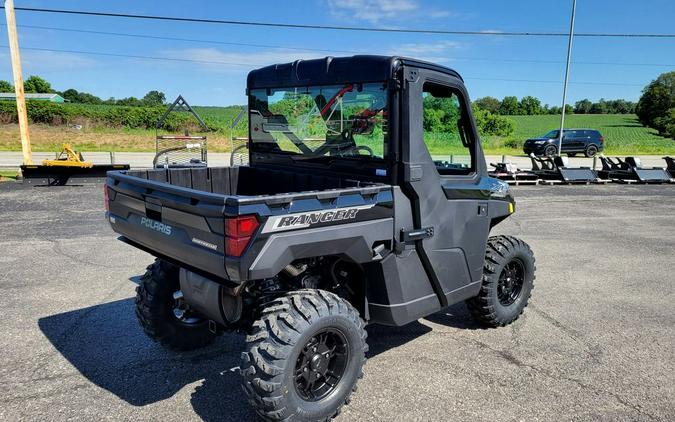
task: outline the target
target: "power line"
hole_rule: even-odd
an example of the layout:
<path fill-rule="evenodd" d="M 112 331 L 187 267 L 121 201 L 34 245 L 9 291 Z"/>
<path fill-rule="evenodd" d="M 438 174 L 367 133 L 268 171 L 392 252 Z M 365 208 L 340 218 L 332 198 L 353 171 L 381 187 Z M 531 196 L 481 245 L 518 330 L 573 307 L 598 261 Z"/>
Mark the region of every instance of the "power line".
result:
<path fill-rule="evenodd" d="M 334 49 L 325 49 L 277 45 L 230 42 L 215 40 L 175 37 L 159 36 L 144 34 L 125 33 L 78 29 L 46 26 L 26 25 L 17 25 L 22 28 L 78 33 L 148 39 L 188 42 L 197 43 L 248 47 L 267 48 L 271 48 L 301 51 L 312 51 L 330 53 L 366 54 L 362 51 Z M 533 63 L 556 64 L 564 63 L 565 61 L 529 59 L 506 59 L 486 58 L 464 57 L 452 57 L 451 60 L 456 61 L 512 62 L 515 63 Z M 658 67 L 675 67 L 675 64 L 653 63 L 602 62 L 586 61 L 575 61 L 574 64 L 589 65 L 635 66 Z M 7 25 L 0 23 L 0 27 Z"/>
<path fill-rule="evenodd" d="M 408 28 L 375 28 L 348 26 L 301 24 L 231 20 L 177 17 L 169 16 L 147 15 L 119 13 L 84 11 L 56 9 L 17 7 L 14 10 L 30 12 L 62 14 L 137 19 L 216 24 L 265 27 L 305 29 L 350 31 L 393 33 L 405 33 L 447 35 L 496 36 L 527 36 L 550 37 L 563 37 L 569 34 L 562 32 L 512 31 L 459 31 L 424 29 Z M 631 38 L 675 38 L 675 34 L 633 33 L 576 33 L 575 37 Z"/>
<path fill-rule="evenodd" d="M 234 62 L 229 62 L 213 60 L 204 60 L 173 57 L 150 56 L 115 53 L 98 52 L 75 50 L 44 48 L 32 47 L 22 47 L 22 50 L 44 51 L 77 54 L 91 55 L 149 60 L 169 61 L 220 65 L 229 66 L 253 67 L 260 66 L 259 64 Z M 558 84 L 561 81 L 547 80 L 515 79 L 493 78 L 467 77 L 466 80 L 483 80 L 513 82 L 537 83 Z M 580 85 L 598 85 L 621 86 L 642 86 L 645 84 L 591 81 L 576 81 L 569 83 Z M 0 48 L 8 48 L 8 45 L 0 45 Z"/>

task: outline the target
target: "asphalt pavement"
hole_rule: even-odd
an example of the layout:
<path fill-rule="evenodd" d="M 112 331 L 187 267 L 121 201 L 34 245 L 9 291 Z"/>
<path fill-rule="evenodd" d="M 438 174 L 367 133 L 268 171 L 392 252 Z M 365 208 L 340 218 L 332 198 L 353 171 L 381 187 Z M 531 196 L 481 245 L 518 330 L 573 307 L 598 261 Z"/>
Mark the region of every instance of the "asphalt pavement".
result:
<path fill-rule="evenodd" d="M 402 328 L 369 327 L 370 355 L 358 391 L 337 421 L 553 421 L 570 420 L 675 421 L 675 286 L 672 269 L 675 262 L 675 186 L 600 186 L 538 186 L 513 188 L 518 202 L 516 214 L 495 228 L 495 232 L 517 235 L 532 245 L 537 261 L 537 280 L 530 305 L 520 319 L 506 328 L 484 329 L 474 324 L 462 303 Z M 207 349 L 183 354 L 168 352 L 146 338 L 134 319 L 134 280 L 152 260 L 151 256 L 119 242 L 103 218 L 102 186 L 28 187 L 13 183 L 0 183 L 0 288 L 3 316 L 0 321 L 0 421 L 87 420 L 246 421 L 255 419 L 240 389 L 236 369 L 243 343 L 241 335 L 226 334 Z"/>

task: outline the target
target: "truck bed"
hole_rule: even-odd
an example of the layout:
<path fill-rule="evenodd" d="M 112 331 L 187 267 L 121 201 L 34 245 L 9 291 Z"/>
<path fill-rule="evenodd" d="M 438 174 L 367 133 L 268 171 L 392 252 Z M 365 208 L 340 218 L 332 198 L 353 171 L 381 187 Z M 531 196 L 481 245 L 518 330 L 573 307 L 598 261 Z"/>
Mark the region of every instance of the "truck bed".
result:
<path fill-rule="evenodd" d="M 248 252 L 236 259 L 224 256 L 224 217 L 255 214 L 262 228 L 268 217 L 350 207 L 369 207 L 368 211 L 361 213 L 365 219 L 381 218 L 383 209 L 390 209 L 391 195 L 391 185 L 358 181 L 343 177 L 312 174 L 259 167 L 223 167 L 214 168 L 160 169 L 109 172 L 106 186 L 109 208 L 108 216 L 113 229 L 122 236 L 123 240 L 151 253 L 197 271 L 222 279 L 236 282 L 247 279 L 249 268 L 259 248 L 259 241 L 251 245 Z M 264 236 L 257 234 L 256 240 Z"/>

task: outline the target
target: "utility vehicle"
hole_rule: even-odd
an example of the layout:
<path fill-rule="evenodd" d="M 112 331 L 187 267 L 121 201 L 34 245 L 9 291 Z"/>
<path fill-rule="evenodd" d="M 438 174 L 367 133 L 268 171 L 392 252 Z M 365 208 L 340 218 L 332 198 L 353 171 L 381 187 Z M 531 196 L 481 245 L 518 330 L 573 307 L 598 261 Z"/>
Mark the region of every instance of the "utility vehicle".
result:
<path fill-rule="evenodd" d="M 108 220 L 122 241 L 157 256 L 137 287 L 136 314 L 146 335 L 171 349 L 186 350 L 205 346 L 224 330 L 242 330 L 248 333 L 240 367 L 244 392 L 258 413 L 267 420 L 329 420 L 348 402 L 363 369 L 368 350 L 365 327 L 369 323 L 402 326 L 464 300 L 473 315 L 486 326 L 503 326 L 517 319 L 529 301 L 535 270 L 533 253 L 523 241 L 510 236 L 488 237 L 492 228 L 514 212 L 515 205 L 507 184 L 489 177 L 466 91 L 459 73 L 441 66 L 403 57 L 355 56 L 302 61 L 265 67 L 249 73 L 247 83 L 249 115 L 249 165 L 239 167 L 136 170 L 109 172 L 105 189 Z M 442 123 L 443 133 L 425 131 L 429 118 Z"/>
<path fill-rule="evenodd" d="M 572 157 L 579 153 L 591 158 L 604 150 L 605 144 L 605 140 L 598 130 L 590 129 L 564 129 L 562 143 L 562 152 Z M 558 148 L 559 130 L 551 130 L 541 137 L 528 139 L 524 142 L 523 151 L 528 155 L 532 153 L 539 156 L 553 157 L 558 154 Z"/>

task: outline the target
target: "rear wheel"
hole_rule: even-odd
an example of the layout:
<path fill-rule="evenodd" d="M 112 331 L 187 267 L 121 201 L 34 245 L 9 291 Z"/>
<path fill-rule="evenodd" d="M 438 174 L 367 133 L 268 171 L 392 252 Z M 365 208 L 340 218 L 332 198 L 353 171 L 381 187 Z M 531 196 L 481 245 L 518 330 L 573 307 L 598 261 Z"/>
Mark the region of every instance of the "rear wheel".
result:
<path fill-rule="evenodd" d="M 598 150 L 597 146 L 593 145 L 589 145 L 586 149 L 585 152 L 585 156 L 589 158 L 591 158 L 598 154 Z"/>
<path fill-rule="evenodd" d="M 320 290 L 301 290 L 281 297 L 269 304 L 258 321 L 253 324 L 252 334 L 246 337 L 246 351 L 242 355 L 241 373 L 244 391 L 258 414 L 266 420 L 325 421 L 335 416 L 344 404 L 348 403 L 357 382 L 361 376 L 367 350 L 365 324 L 350 303 L 334 294 Z"/>
<path fill-rule="evenodd" d="M 483 282 L 478 295 L 466 302 L 471 314 L 480 322 L 493 327 L 506 325 L 516 320 L 522 313 L 527 304 L 534 286 L 535 272 L 535 260 L 531 249 L 524 241 L 511 236 L 495 236 L 488 240 L 483 272 Z"/>
<path fill-rule="evenodd" d="M 179 273 L 179 268 L 165 261 L 158 259 L 148 267 L 136 290 L 136 316 L 146 335 L 168 349 L 184 351 L 196 349 L 206 346 L 214 340 L 215 336 L 208 328 L 208 321 L 199 315 L 190 310 L 183 300 L 180 292 Z"/>
<path fill-rule="evenodd" d="M 556 146 L 552 145 L 548 145 L 544 150 L 544 155 L 547 157 L 553 157 L 557 155 L 557 150 Z"/>

